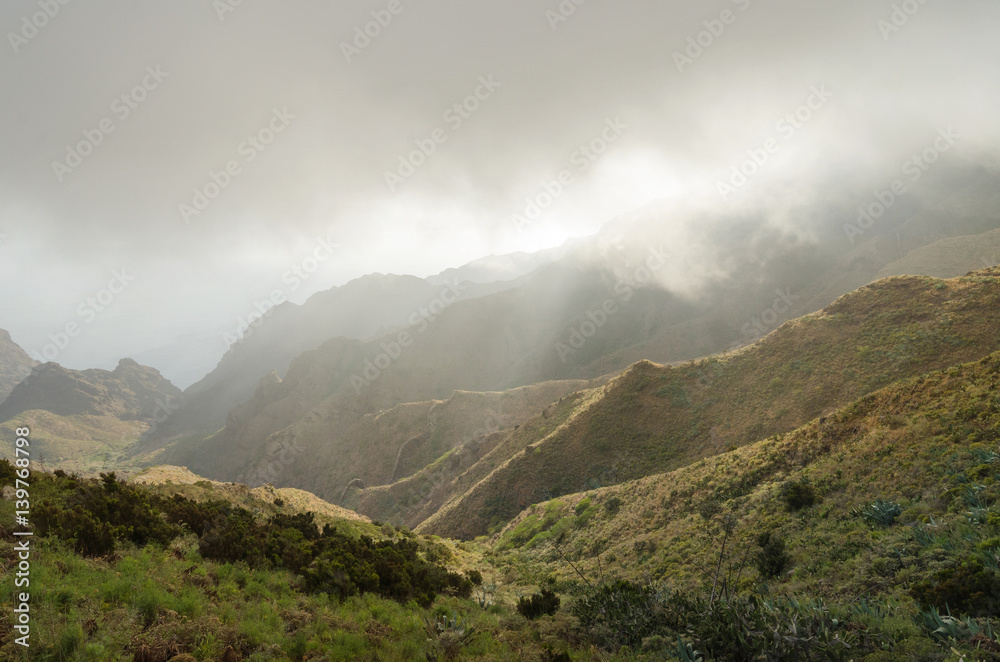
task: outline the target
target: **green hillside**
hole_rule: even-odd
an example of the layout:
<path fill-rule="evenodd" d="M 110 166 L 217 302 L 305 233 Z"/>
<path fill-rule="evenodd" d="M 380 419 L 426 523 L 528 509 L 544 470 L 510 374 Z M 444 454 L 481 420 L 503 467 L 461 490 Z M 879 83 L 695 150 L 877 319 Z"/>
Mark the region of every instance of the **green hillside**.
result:
<path fill-rule="evenodd" d="M 452 537 L 473 538 L 506 521 L 529 505 L 558 496 L 679 468 L 694 461 L 795 428 L 890 383 L 931 370 L 977 359 L 1000 349 L 1000 269 L 995 268 L 952 280 L 900 276 L 880 281 L 838 299 L 824 310 L 787 323 L 754 345 L 737 352 L 669 367 L 642 361 L 580 401 L 580 406 L 558 430 L 543 425 L 532 442 L 512 434 L 504 442 L 507 456 L 488 473 L 476 467 L 476 482 L 464 481 L 446 505 L 420 525 L 419 530 Z"/>

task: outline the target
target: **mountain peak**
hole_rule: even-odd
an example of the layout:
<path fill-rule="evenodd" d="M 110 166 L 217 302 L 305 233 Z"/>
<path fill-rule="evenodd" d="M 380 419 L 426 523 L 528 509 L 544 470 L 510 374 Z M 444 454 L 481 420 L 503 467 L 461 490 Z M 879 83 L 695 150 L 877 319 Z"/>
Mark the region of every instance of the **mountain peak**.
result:
<path fill-rule="evenodd" d="M 0 403 L 6 398 L 15 386 L 29 375 L 32 369 L 38 362 L 34 360 L 18 345 L 13 340 L 9 332 L 4 329 L 0 329 Z"/>

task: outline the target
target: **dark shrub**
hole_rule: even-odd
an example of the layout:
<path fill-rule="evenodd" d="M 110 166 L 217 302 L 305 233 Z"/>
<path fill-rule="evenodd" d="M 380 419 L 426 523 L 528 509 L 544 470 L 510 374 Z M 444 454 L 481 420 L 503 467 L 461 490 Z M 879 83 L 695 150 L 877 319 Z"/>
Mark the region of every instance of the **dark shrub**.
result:
<path fill-rule="evenodd" d="M 813 506 L 817 501 L 817 497 L 813 486 L 804 480 L 802 481 L 789 481 L 784 484 L 782 490 L 782 496 L 786 504 L 791 511 L 796 511 Z"/>
<path fill-rule="evenodd" d="M 764 532 L 759 535 L 757 542 L 760 549 L 754 556 L 754 564 L 760 575 L 766 578 L 775 578 L 781 575 L 791 561 L 790 555 L 786 553 L 784 540 L 774 536 L 769 532 Z"/>
<path fill-rule="evenodd" d="M 554 592 L 546 588 L 539 593 L 526 598 L 522 597 L 518 599 L 517 609 L 524 617 L 530 620 L 534 620 L 544 615 L 550 615 L 555 613 L 560 606 L 561 600 Z"/>
<path fill-rule="evenodd" d="M 17 477 L 16 469 L 9 460 L 0 458 L 0 485 L 6 486 L 7 485 L 14 485 L 14 482 Z"/>
<path fill-rule="evenodd" d="M 620 498 L 616 496 L 612 496 L 605 501 L 604 506 L 605 510 L 612 515 L 617 514 L 620 509 L 622 502 Z"/>
<path fill-rule="evenodd" d="M 1000 615 L 1000 581 L 995 572 L 985 567 L 979 559 L 970 558 L 958 565 L 938 571 L 932 579 L 921 582 L 913 586 L 910 591 L 911 596 L 924 607 L 935 607 L 941 610 L 949 609 L 953 613 L 959 613 L 979 617 L 991 617 Z"/>

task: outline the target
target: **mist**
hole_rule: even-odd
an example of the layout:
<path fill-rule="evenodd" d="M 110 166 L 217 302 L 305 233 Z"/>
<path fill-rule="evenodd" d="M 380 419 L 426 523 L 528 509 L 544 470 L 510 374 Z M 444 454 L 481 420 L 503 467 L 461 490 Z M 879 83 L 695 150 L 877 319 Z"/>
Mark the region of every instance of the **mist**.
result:
<path fill-rule="evenodd" d="M 85 3 L 16 0 L 0 9 L 7 44 L 0 65 L 6 100 L 0 111 L 0 267 L 3 325 L 29 353 L 73 368 L 112 367 L 125 355 L 156 367 L 182 387 L 208 372 L 228 348 L 225 338 L 260 300 L 279 290 L 283 299 L 301 305 L 311 295 L 372 272 L 428 276 L 487 255 L 538 250 L 637 222 L 671 249 L 670 268 L 657 273 L 660 285 L 691 297 L 747 273 L 742 266 L 785 254 L 778 246 L 811 245 L 832 260 L 980 179 L 996 164 L 1000 9 L 995 3 L 791 2 L 528 2 L 486 3 L 384 1 L 351 3 L 182 2 L 152 5 L 107 0 Z M 894 219 L 850 236 L 863 208 L 892 192 Z M 972 206 L 990 204 L 981 185 Z M 79 331 L 58 347 L 69 323 Z"/>

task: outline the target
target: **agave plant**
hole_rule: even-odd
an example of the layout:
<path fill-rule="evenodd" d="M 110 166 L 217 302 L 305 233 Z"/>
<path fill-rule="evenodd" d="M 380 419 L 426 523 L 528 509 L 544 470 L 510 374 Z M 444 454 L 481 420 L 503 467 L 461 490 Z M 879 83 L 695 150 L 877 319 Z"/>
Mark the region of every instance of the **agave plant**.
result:
<path fill-rule="evenodd" d="M 690 644 L 686 644 L 679 638 L 677 647 L 674 651 L 674 653 L 681 662 L 705 662 L 701 652 L 697 650 Z"/>
<path fill-rule="evenodd" d="M 893 501 L 878 499 L 870 504 L 858 513 L 864 520 L 870 523 L 888 527 L 895 523 L 896 519 L 902 514 L 902 510 L 901 506 Z"/>
<path fill-rule="evenodd" d="M 972 454 L 981 462 L 984 464 L 991 464 L 1000 463 L 1000 455 L 997 451 L 978 448 L 971 450 Z"/>
<path fill-rule="evenodd" d="M 950 611 L 946 606 L 946 615 L 941 615 L 937 608 L 932 606 L 927 610 L 921 611 L 918 618 L 921 624 L 933 637 L 942 641 L 964 641 L 970 639 L 982 631 L 977 622 L 970 617 L 962 619 L 951 616 Z M 992 629 L 985 635 L 993 639 Z"/>

